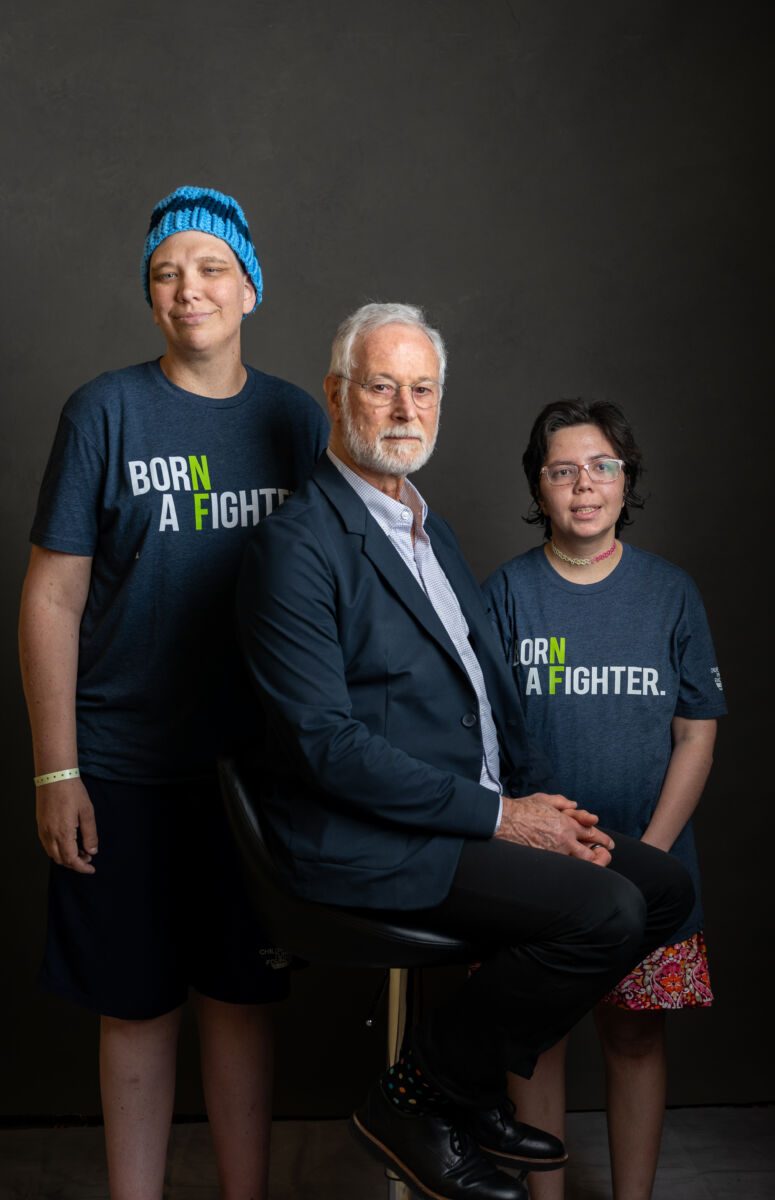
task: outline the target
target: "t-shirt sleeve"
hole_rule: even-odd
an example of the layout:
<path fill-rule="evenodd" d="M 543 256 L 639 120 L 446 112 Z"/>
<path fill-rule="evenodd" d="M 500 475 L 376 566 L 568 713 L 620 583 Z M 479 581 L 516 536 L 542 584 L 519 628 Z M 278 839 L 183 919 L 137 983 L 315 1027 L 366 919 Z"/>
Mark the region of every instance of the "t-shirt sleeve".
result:
<path fill-rule="evenodd" d="M 79 555 L 93 555 L 97 543 L 99 513 L 104 475 L 104 461 L 98 449 L 71 420 L 67 415 L 62 414 L 42 482 L 30 537 L 31 542 L 44 548 Z"/>
<path fill-rule="evenodd" d="M 508 584 L 508 577 L 505 568 L 501 567 L 491 574 L 482 585 L 482 592 L 491 626 L 501 647 L 506 662 L 511 666 L 515 660 L 514 647 L 516 635 L 513 600 Z"/>
<path fill-rule="evenodd" d="M 678 649 L 680 664 L 680 683 L 675 715 L 690 719 L 711 719 L 725 714 L 727 710 L 718 666 L 706 615 L 698 589 L 691 579 L 687 577 L 684 609 L 677 629 Z"/>
<path fill-rule="evenodd" d="M 315 442 L 314 457 L 316 463 L 328 445 L 330 431 L 328 422 L 321 408 L 315 402 Z"/>
<path fill-rule="evenodd" d="M 329 424 L 321 407 L 311 396 L 292 385 L 284 385 L 288 388 L 292 388 L 292 402 L 285 405 L 286 438 L 293 457 L 294 480 L 293 485 L 294 489 L 300 486 L 311 474 L 328 444 L 329 436 Z"/>

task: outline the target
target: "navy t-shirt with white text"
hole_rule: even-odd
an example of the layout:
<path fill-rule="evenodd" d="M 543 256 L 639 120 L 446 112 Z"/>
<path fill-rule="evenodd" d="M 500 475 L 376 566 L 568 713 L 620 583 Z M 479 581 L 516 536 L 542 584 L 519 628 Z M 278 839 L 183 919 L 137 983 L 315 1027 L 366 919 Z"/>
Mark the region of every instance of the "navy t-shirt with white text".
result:
<path fill-rule="evenodd" d="M 672 750 L 671 723 L 674 716 L 696 719 L 713 719 L 726 712 L 721 680 L 702 602 L 697 587 L 684 571 L 657 556 L 624 543 L 621 561 L 610 575 L 598 583 L 578 584 L 564 579 L 548 562 L 542 546 L 504 563 L 484 583 L 483 590 L 493 624 L 508 662 L 512 665 L 529 730 L 551 761 L 563 793 L 599 816 L 602 827 L 640 838 L 657 804 Z M 699 873 L 690 823 L 677 838 L 671 852 L 690 869 L 699 898 Z M 693 913 L 673 940 L 679 942 L 703 926 L 699 899 Z"/>
<path fill-rule="evenodd" d="M 327 442 L 328 426 L 320 406 L 298 387 L 248 367 L 246 384 L 237 395 L 219 400 L 189 393 L 170 382 L 155 361 L 100 375 L 75 393 L 64 408 L 44 478 L 31 535 L 32 542 L 47 549 L 93 557 L 91 583 L 81 625 L 76 706 L 79 760 L 82 770 L 104 778 L 150 783 L 201 777 L 212 772 L 217 755 L 249 738 L 257 706 L 244 675 L 234 630 L 233 595 L 244 543 L 256 523 L 267 518 L 308 476 Z"/>

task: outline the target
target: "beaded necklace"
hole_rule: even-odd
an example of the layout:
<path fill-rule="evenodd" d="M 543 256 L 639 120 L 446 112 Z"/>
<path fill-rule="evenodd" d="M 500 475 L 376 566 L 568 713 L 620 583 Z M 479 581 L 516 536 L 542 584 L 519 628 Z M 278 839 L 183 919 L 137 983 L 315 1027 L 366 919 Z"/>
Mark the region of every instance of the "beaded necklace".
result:
<path fill-rule="evenodd" d="M 616 550 L 616 539 L 609 549 L 597 555 L 589 557 L 573 557 L 567 555 L 557 548 L 553 540 L 550 543 L 553 554 L 563 561 L 576 566 L 588 566 L 608 558 Z"/>

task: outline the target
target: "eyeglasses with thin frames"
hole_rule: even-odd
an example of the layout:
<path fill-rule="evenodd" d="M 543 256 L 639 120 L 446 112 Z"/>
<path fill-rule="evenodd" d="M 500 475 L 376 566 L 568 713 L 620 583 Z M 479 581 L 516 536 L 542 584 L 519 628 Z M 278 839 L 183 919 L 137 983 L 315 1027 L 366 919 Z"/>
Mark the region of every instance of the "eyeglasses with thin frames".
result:
<path fill-rule="evenodd" d="M 365 392 L 370 403 L 376 407 L 383 407 L 395 401 L 404 386 L 410 389 L 414 405 L 420 410 L 434 408 L 439 402 L 442 388 L 437 380 L 426 380 L 415 385 L 401 384 L 387 377 L 378 376 L 364 382 L 359 381 L 345 375 L 337 375 L 341 379 L 345 379 L 356 384 Z"/>
<path fill-rule="evenodd" d="M 553 486 L 559 486 L 575 484 L 578 479 L 582 469 L 586 470 L 589 478 L 594 483 L 607 484 L 615 482 L 619 477 L 625 464 L 623 460 L 605 457 L 601 457 L 584 464 L 560 463 L 541 468 L 540 475 L 545 475 L 549 483 Z"/>

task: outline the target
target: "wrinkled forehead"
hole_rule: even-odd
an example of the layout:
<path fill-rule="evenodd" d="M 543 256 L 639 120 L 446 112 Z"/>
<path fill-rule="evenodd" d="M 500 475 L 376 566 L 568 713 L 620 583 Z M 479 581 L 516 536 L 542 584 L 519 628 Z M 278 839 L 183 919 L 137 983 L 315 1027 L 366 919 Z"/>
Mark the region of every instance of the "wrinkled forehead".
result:
<path fill-rule="evenodd" d="M 244 267 L 227 242 L 217 236 L 197 230 L 175 232 L 163 240 L 154 250 L 150 259 L 150 266 L 154 267 L 163 262 L 175 262 L 206 257 L 217 258 L 239 266 L 244 272 Z"/>
<path fill-rule="evenodd" d="M 436 352 L 426 333 L 417 327 L 393 322 L 362 333 L 355 339 L 351 355 L 353 367 L 371 376 L 382 374 L 401 380 L 426 378 L 438 379 L 439 364 Z"/>

